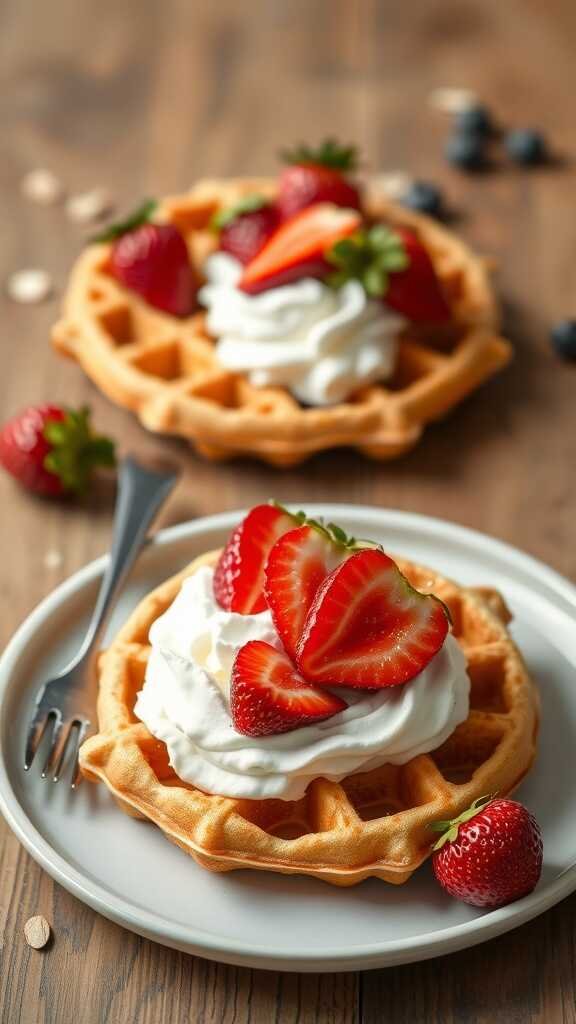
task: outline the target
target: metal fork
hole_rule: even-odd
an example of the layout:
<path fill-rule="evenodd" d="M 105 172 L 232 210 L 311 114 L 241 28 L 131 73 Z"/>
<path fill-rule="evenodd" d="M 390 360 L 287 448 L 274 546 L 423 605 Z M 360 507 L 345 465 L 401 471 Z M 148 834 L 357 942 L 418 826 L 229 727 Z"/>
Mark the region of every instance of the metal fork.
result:
<path fill-rule="evenodd" d="M 33 716 L 27 736 L 23 769 L 29 771 L 46 731 L 51 731 L 49 748 L 41 774 L 43 779 L 51 774 L 54 782 L 58 782 L 68 759 L 73 757 L 71 787 L 75 788 L 79 782 L 78 751 L 91 726 L 91 702 L 86 691 L 86 679 L 90 661 L 113 603 L 145 541 L 148 527 L 177 480 L 180 471 L 173 466 L 159 463 L 144 465 L 129 456 L 120 465 L 111 550 L 89 626 L 79 652 L 59 675 L 45 683 L 38 692 Z"/>

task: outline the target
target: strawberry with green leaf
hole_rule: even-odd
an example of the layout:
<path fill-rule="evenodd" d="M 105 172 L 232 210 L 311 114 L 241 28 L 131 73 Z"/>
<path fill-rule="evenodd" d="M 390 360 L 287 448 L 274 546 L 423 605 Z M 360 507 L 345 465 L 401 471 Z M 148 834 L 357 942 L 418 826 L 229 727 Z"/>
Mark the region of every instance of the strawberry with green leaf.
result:
<path fill-rule="evenodd" d="M 397 226 L 393 228 L 378 224 L 338 241 L 327 254 L 327 259 L 335 268 L 326 280 L 335 287 L 340 287 L 350 280 L 360 280 L 369 296 L 383 299 L 387 305 L 413 322 L 442 323 L 450 319 L 451 312 L 429 254 L 414 232 L 406 228 Z"/>
<path fill-rule="evenodd" d="M 287 166 L 280 175 L 277 205 L 283 219 L 287 220 L 306 207 L 319 203 L 332 203 L 337 206 L 360 209 L 360 196 L 357 186 L 348 179 L 348 175 L 355 170 L 357 159 L 356 146 L 343 146 L 329 137 L 317 148 L 302 145 L 281 154 Z"/>
<path fill-rule="evenodd" d="M 247 264 L 259 254 L 278 226 L 279 218 L 278 209 L 263 196 L 251 193 L 232 206 L 224 208 L 214 215 L 211 222 L 211 229 L 219 235 L 219 250 L 228 253 L 244 265 Z"/>
<path fill-rule="evenodd" d="M 155 223 L 150 220 L 158 204 L 152 200 L 146 200 L 137 210 L 123 221 L 111 225 L 91 240 L 95 242 L 113 242 L 108 269 L 113 277 L 128 289 L 138 294 L 150 305 L 175 317 L 184 318 L 193 312 L 196 295 L 196 282 L 185 239 L 176 226 L 168 223 Z"/>
<path fill-rule="evenodd" d="M 90 423 L 90 410 L 85 407 L 78 410 L 47 404 L 27 408 L 6 423 L 0 433 L 0 463 L 22 486 L 33 492 L 53 497 L 59 497 L 66 494 L 81 494 L 86 490 L 93 470 L 98 466 L 111 467 L 115 465 L 114 443 L 108 438 L 94 433 Z"/>

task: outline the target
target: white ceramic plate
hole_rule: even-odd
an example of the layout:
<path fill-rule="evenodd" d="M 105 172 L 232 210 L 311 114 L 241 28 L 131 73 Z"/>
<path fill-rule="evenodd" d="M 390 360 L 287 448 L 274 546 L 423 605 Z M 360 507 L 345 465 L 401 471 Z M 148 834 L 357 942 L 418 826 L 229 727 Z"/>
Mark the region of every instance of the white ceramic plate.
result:
<path fill-rule="evenodd" d="M 506 545 L 453 524 L 399 512 L 344 506 L 309 506 L 312 515 L 323 514 L 354 534 L 381 540 L 387 549 L 430 565 L 464 583 L 489 584 L 499 588 L 516 615 L 513 630 L 541 690 L 543 707 L 540 754 L 534 771 L 522 787 L 519 797 L 536 813 L 544 833 L 545 861 L 542 879 L 532 895 L 502 910 L 482 913 L 444 896 L 426 865 L 404 886 L 396 888 L 372 879 L 352 889 L 338 889 L 312 879 L 244 871 L 215 876 L 201 869 L 150 825 L 122 815 L 102 786 L 83 784 L 78 792 L 40 780 L 37 766 L 26 776 L 22 768 L 25 726 L 35 688 L 77 650 L 104 566 L 104 558 L 87 566 L 52 593 L 23 624 L 0 661 L 0 807 L 19 840 L 50 875 L 81 900 L 115 922 L 166 945 L 217 960 L 249 966 L 302 971 L 363 969 L 424 959 L 470 946 L 512 929 L 546 910 L 576 888 L 576 834 L 573 821 L 573 780 L 576 776 L 576 588 L 544 565 Z M 119 603 L 109 631 L 113 633 L 144 593 L 203 551 L 220 545 L 240 514 L 229 513 L 172 528 L 160 533 L 141 559 Z"/>

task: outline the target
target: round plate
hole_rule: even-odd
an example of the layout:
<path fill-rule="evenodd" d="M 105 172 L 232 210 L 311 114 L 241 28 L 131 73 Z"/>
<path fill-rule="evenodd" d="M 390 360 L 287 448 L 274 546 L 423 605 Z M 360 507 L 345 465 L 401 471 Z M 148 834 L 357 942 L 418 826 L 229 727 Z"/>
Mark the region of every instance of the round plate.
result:
<path fill-rule="evenodd" d="M 537 815 L 544 833 L 545 859 L 542 878 L 534 893 L 511 906 L 486 914 L 444 896 L 427 864 L 404 886 L 394 887 L 373 879 L 351 889 L 338 889 L 313 879 L 253 871 L 215 875 L 201 869 L 150 824 L 130 819 L 117 809 L 104 787 L 84 783 L 76 793 L 63 781 L 56 786 L 40 779 L 38 764 L 26 775 L 22 766 L 26 724 L 36 688 L 77 651 L 106 561 L 99 558 L 63 584 L 37 608 L 16 634 L 0 662 L 0 806 L 12 829 L 33 857 L 65 888 L 108 918 L 144 936 L 185 951 L 234 964 L 298 971 L 363 969 L 430 958 L 485 941 L 536 916 L 576 889 L 576 834 L 573 827 L 573 779 L 576 774 L 576 630 L 576 588 L 544 565 L 508 546 L 462 527 L 425 517 L 378 509 L 328 505 L 308 507 L 310 512 L 340 523 L 348 532 L 381 541 L 388 550 L 429 565 L 465 584 L 481 584 L 499 587 L 515 615 L 513 630 L 542 693 L 543 707 L 539 756 L 534 770 L 521 789 L 520 798 Z M 241 514 L 232 512 L 162 531 L 144 553 L 119 601 L 109 631 L 111 636 L 143 595 L 198 554 L 221 544 Z"/>

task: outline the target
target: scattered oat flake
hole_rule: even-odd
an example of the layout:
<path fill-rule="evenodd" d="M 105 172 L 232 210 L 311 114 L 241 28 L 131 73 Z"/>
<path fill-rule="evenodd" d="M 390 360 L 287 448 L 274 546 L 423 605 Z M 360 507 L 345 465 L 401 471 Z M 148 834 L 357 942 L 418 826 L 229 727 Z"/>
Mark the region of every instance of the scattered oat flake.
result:
<path fill-rule="evenodd" d="M 61 551 L 54 549 L 50 549 L 45 554 L 43 562 L 46 569 L 51 570 L 57 569 L 61 567 L 63 563 L 63 556 Z"/>
<path fill-rule="evenodd" d="M 36 169 L 25 175 L 21 183 L 21 192 L 28 199 L 40 205 L 51 205 L 60 201 L 64 193 L 64 189 L 61 182 L 50 170 L 44 169 Z"/>
<path fill-rule="evenodd" d="M 113 210 L 114 204 L 109 191 L 103 188 L 96 188 L 90 191 L 70 197 L 66 204 L 66 213 L 71 220 L 79 224 L 89 224 L 100 219 Z"/>
<path fill-rule="evenodd" d="M 8 295 L 13 301 L 23 304 L 32 304 L 41 302 L 48 298 L 53 292 L 53 284 L 51 276 L 45 271 L 40 269 L 26 269 L 14 273 L 8 278 L 6 286 Z"/>
<path fill-rule="evenodd" d="M 473 106 L 477 101 L 477 96 L 472 90 L 461 88 L 440 87 L 435 89 L 429 94 L 428 101 L 433 108 L 449 113 L 458 113 Z"/>
<path fill-rule="evenodd" d="M 382 192 L 387 196 L 393 199 L 401 197 L 406 191 L 412 182 L 412 178 L 407 172 L 401 171 L 394 171 L 381 173 L 375 176 L 372 183 L 372 187 L 377 191 Z"/>
<path fill-rule="evenodd" d="M 40 949 L 46 946 L 51 936 L 51 930 L 48 921 L 41 915 L 37 915 L 29 918 L 24 927 L 25 938 L 28 945 L 35 949 Z"/>

